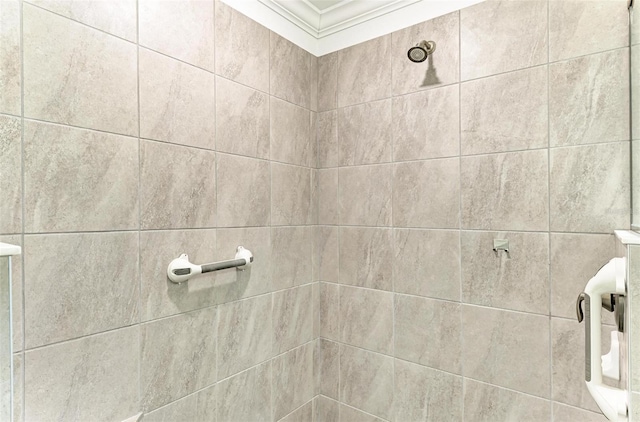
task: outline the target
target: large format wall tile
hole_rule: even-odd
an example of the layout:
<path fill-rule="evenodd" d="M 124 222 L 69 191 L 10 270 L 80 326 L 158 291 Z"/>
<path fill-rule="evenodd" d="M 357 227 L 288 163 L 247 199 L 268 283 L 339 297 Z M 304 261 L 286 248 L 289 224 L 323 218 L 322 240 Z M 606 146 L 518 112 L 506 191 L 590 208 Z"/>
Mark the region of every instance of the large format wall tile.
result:
<path fill-rule="evenodd" d="M 549 314 L 549 236 L 545 233 L 484 232 L 472 231 L 462 231 L 461 236 L 462 298 L 464 302 L 474 304 L 542 314 Z M 509 239 L 509 253 L 493 251 L 493 239 Z"/>
<path fill-rule="evenodd" d="M 334 226 L 316 226 L 314 243 L 315 249 L 313 253 L 313 259 L 316 261 L 314 265 L 314 281 L 320 281 L 339 282 L 339 228 Z"/>
<path fill-rule="evenodd" d="M 318 113 L 317 130 L 318 168 L 337 167 L 339 163 L 338 124 L 338 114 L 336 110 Z"/>
<path fill-rule="evenodd" d="M 20 27 L 20 2 L 17 0 L 0 1 L 0 73 L 2 76 L 0 79 L 0 113 L 7 113 L 15 115 L 21 115 L 21 76 Z"/>
<path fill-rule="evenodd" d="M 547 80 L 547 66 L 533 68 L 465 83 L 461 87 L 461 142 L 463 155 L 540 148 L 548 147 Z"/>
<path fill-rule="evenodd" d="M 219 307 L 219 319 L 217 331 L 218 347 L 218 355 L 217 359 L 219 379 L 222 379 L 266 360 L 272 356 L 271 350 L 272 334 L 272 305 L 271 294 L 238 301 L 223 305 Z"/>
<path fill-rule="evenodd" d="M 216 337 L 213 329 L 216 325 L 216 308 L 210 307 L 204 309 L 147 323 L 141 326 L 141 404 L 145 411 L 152 410 L 215 383 L 216 378 Z"/>
<path fill-rule="evenodd" d="M 271 229 L 272 249 L 272 281 L 275 290 L 306 284 L 312 282 L 312 277 L 313 227 L 275 227 Z"/>
<path fill-rule="evenodd" d="M 458 376 L 402 361 L 395 360 L 395 404 L 394 415 L 396 421 L 415 421 L 419 420 L 434 421 L 453 421 L 462 419 L 462 399 L 463 391 L 462 378 Z"/>
<path fill-rule="evenodd" d="M 318 110 L 319 112 L 330 110 L 337 108 L 338 64 L 338 52 L 334 52 L 320 57 L 318 59 Z"/>
<path fill-rule="evenodd" d="M 301 287 L 280 291 L 273 294 L 273 315 L 272 319 L 273 327 L 273 354 L 276 355 L 297 347 L 311 340 L 313 336 L 313 318 L 312 289 L 311 285 L 306 285 Z"/>
<path fill-rule="evenodd" d="M 339 258 L 339 283 L 357 286 L 391 291 L 393 286 L 392 279 L 393 251 L 390 247 L 392 243 L 392 233 L 390 229 L 342 227 L 340 231 Z"/>
<path fill-rule="evenodd" d="M 271 172 L 269 162 L 260 160 L 223 154 L 217 154 L 218 212 L 218 227 L 267 226 L 270 222 L 270 212 L 271 190 L 269 181 Z"/>
<path fill-rule="evenodd" d="M 353 407 L 345 405 L 341 403 L 339 409 L 340 422 L 385 422 L 385 420 L 379 418 L 368 413 L 366 413 Z M 336 420 L 331 420 L 334 422 Z"/>
<path fill-rule="evenodd" d="M 318 194 L 318 223 L 336 225 L 339 223 L 338 207 L 338 190 L 339 186 L 337 169 L 322 169 L 317 172 Z"/>
<path fill-rule="evenodd" d="M 550 192 L 551 230 L 559 231 L 608 233 L 616 229 L 623 229 L 629 226 L 630 195 L 629 142 L 624 142 L 552 149 L 550 157 Z"/>
<path fill-rule="evenodd" d="M 391 127 L 391 115 L 392 101 L 388 99 L 339 109 L 338 116 L 339 162 L 341 166 L 390 162 L 392 158 Z"/>
<path fill-rule="evenodd" d="M 319 296 L 320 304 L 319 308 L 320 314 L 320 337 L 338 341 L 340 340 L 340 286 L 336 284 L 326 283 L 320 283 L 320 292 Z"/>
<path fill-rule="evenodd" d="M 214 72 L 214 2 L 203 0 L 184 0 L 179 2 L 170 0 L 140 0 L 138 5 L 139 21 L 139 41 L 140 45 Z"/>
<path fill-rule="evenodd" d="M 277 97 L 308 109 L 310 108 L 311 84 L 311 54 L 289 41 L 273 32 L 270 32 L 270 93 Z"/>
<path fill-rule="evenodd" d="M 463 355 L 465 376 L 486 382 L 545 398 L 550 396 L 551 382 L 548 369 L 551 362 L 549 354 L 549 317 L 463 305 L 462 314 L 463 334 Z M 532 377 L 531 368 L 545 368 Z"/>
<path fill-rule="evenodd" d="M 393 312 L 393 293 L 346 286 L 340 286 L 340 329 L 342 342 L 389 355 L 393 354 Z"/>
<path fill-rule="evenodd" d="M 216 150 L 219 151 L 260 158 L 268 159 L 270 151 L 269 99 L 268 95 L 217 76 L 216 81 Z M 215 3 L 222 5 L 219 1 Z"/>
<path fill-rule="evenodd" d="M 550 92 L 549 106 L 551 146 L 560 146 L 629 140 L 630 117 L 629 112 L 630 103 L 629 94 L 629 53 L 627 49 L 618 50 L 557 63 L 550 66 Z"/>
<path fill-rule="evenodd" d="M 339 216 L 340 224 L 347 225 L 391 226 L 392 180 L 392 165 L 375 165 L 370 166 L 340 168 L 339 173 L 340 186 L 339 191 Z"/>
<path fill-rule="evenodd" d="M 550 402 L 539 398 L 468 379 L 464 379 L 464 404 L 465 414 L 471 416 L 474 422 L 514 421 L 525 422 L 549 421 L 551 411 Z M 536 373 L 543 370 L 546 368 L 537 368 Z"/>
<path fill-rule="evenodd" d="M 142 48 L 140 54 L 140 137 L 209 149 L 215 149 L 215 78 L 213 74 L 146 49 Z"/>
<path fill-rule="evenodd" d="M 133 232 L 123 233 L 99 233 L 26 236 L 24 247 L 28 254 L 25 258 L 25 347 L 31 348 L 129 325 L 138 321 L 138 235 Z"/>
<path fill-rule="evenodd" d="M 237 375 L 222 381 L 216 386 L 216 390 L 218 406 L 217 422 L 254 421 L 271 421 L 271 412 L 272 380 L 271 361 L 252 368 Z"/>
<path fill-rule="evenodd" d="M 393 94 L 398 95 L 454 83 L 459 81 L 459 12 L 453 12 L 392 33 L 392 64 Z M 407 51 L 422 39 L 430 40 L 436 42 L 436 50 L 424 63 L 414 63 L 407 59 Z"/>
<path fill-rule="evenodd" d="M 51 11 L 58 14 L 88 25 L 133 42 L 137 40 L 137 10 L 136 0 L 92 0 L 92 2 L 68 0 L 30 0 L 30 3 Z"/>
<path fill-rule="evenodd" d="M 274 358 L 273 363 L 273 379 L 272 383 L 273 387 L 272 395 L 273 409 L 273 420 L 278 420 L 285 416 L 289 413 L 312 399 L 314 395 L 313 371 L 314 367 L 313 361 L 314 343 L 311 342 Z"/>
<path fill-rule="evenodd" d="M 24 116 L 55 122 L 132 135 L 138 135 L 137 88 L 137 57 L 135 45 L 38 8 L 25 4 L 23 12 L 24 68 Z"/>
<path fill-rule="evenodd" d="M 280 420 L 279 422 L 313 422 L 313 401 L 311 400 L 305 404 L 295 410 Z"/>
<path fill-rule="evenodd" d="M 461 79 L 466 80 L 533 66 L 546 62 L 548 50 L 547 24 L 547 1 L 527 0 L 528 1 L 488 1 L 460 10 L 461 28 Z"/>
<path fill-rule="evenodd" d="M 544 231 L 548 229 L 548 154 L 546 150 L 467 157 L 461 159 L 462 227 L 472 229 Z"/>
<path fill-rule="evenodd" d="M 218 274 L 212 273 L 193 278 L 188 283 L 176 284 L 169 280 L 166 273 L 166 267 L 171 260 L 177 258 L 183 253 L 188 253 L 190 262 L 203 263 L 213 261 L 217 255 L 216 248 L 216 230 L 163 230 L 161 231 L 145 231 L 140 233 L 141 320 L 146 321 L 194 310 L 215 304 L 219 293 L 213 288 Z"/>
<path fill-rule="evenodd" d="M 203 422 L 216 421 L 216 387 L 215 385 L 185 397 L 170 404 L 144 415 L 145 422 L 165 422 L 176 421 Z"/>
<path fill-rule="evenodd" d="M 272 178 L 271 225 L 303 225 L 312 223 L 312 214 L 313 210 L 311 192 L 311 170 L 307 168 L 276 163 L 272 163 Z"/>
<path fill-rule="evenodd" d="M 394 254 L 393 265 L 393 272 L 394 288 L 396 292 L 456 301 L 460 301 L 460 234 L 456 231 L 395 229 L 393 243 Z"/>
<path fill-rule="evenodd" d="M 140 149 L 140 171 L 141 225 L 142 229 L 189 228 L 214 227 L 216 222 L 216 178 L 215 169 L 216 153 L 210 151 L 149 141 L 142 141 Z"/>
<path fill-rule="evenodd" d="M 314 421 L 319 422 L 339 422 L 339 411 L 340 405 L 338 401 L 319 395 L 314 398 L 313 407 L 314 405 Z"/>
<path fill-rule="evenodd" d="M 628 23 L 629 19 L 625 0 L 549 0 L 549 32 L 550 36 L 549 61 L 555 61 L 585 55 L 601 51 L 627 46 L 629 41 Z"/>
<path fill-rule="evenodd" d="M 577 295 L 584 290 L 585 285 L 596 272 L 614 256 L 615 245 L 616 241 L 613 234 L 572 234 L 552 233 L 550 243 L 551 315 L 574 319 L 576 317 L 575 304 Z"/>
<path fill-rule="evenodd" d="M 338 75 L 337 98 L 338 106 L 341 107 L 391 97 L 391 35 L 385 35 L 339 51 L 338 56 Z"/>
<path fill-rule="evenodd" d="M 452 86 L 393 98 L 393 155 L 394 161 L 401 161 L 455 156 L 459 154 L 460 147 L 459 102 L 459 87 L 457 84 Z"/>
<path fill-rule="evenodd" d="M 398 227 L 453 228 L 460 228 L 460 160 L 455 158 L 395 164 L 393 178 L 393 226 Z"/>
<path fill-rule="evenodd" d="M 393 411 L 394 395 L 394 365 L 393 358 L 353 347 L 340 345 L 340 401 L 390 421 Z M 345 421 L 350 420 L 341 416 L 341 420 Z"/>
<path fill-rule="evenodd" d="M 271 109 L 270 114 L 271 118 L 271 160 L 303 166 L 310 166 L 312 155 L 312 146 L 311 144 L 312 136 L 310 124 L 311 121 L 310 112 L 303 108 L 279 99 L 271 97 Z M 315 132 L 312 140 L 315 142 Z"/>
<path fill-rule="evenodd" d="M 23 255 L 18 257 L 11 258 L 11 309 L 13 345 L 13 353 L 19 352 L 24 349 L 23 334 L 24 319 L 23 304 L 23 271 L 24 249 Z M 0 236 L 0 242 L 19 246 L 23 246 L 20 233 L 13 235 L 4 235 Z M 8 302 L 7 291 L 5 291 L 3 300 Z"/>
<path fill-rule="evenodd" d="M 0 233 L 19 233 L 22 229 L 22 143 L 21 139 L 22 133 L 22 127 L 20 119 L 12 117 L 0 115 L 0 192 L 2 192 L 2 199 L 0 202 Z M 0 9 L 6 6 L 2 3 L 0 3 Z"/>
<path fill-rule="evenodd" d="M 52 420 L 78 421 L 101 420 L 123 420 L 139 412 L 138 391 L 139 368 L 138 363 L 138 328 L 126 328 L 30 351 L 25 354 L 24 368 L 25 374 L 25 420 L 47 421 Z"/>
<path fill-rule="evenodd" d="M 138 229 L 138 139 L 56 125 L 25 121 L 24 131 L 25 209 L 25 232 L 88 231 Z"/>
<path fill-rule="evenodd" d="M 217 74 L 264 92 L 269 92 L 269 30 L 241 13 L 228 6 L 221 1 L 215 1 L 215 66 Z"/>
<path fill-rule="evenodd" d="M 461 356 L 462 358 L 460 304 L 411 296 L 395 295 L 394 312 L 394 325 L 395 343 L 394 356 L 403 359 L 452 373 L 461 374 Z"/>
<path fill-rule="evenodd" d="M 586 422 L 605 422 L 608 420 L 600 411 L 596 412 L 593 412 L 562 404 L 554 401 L 553 406 L 553 422 L 573 422 L 577 421 Z"/>
<path fill-rule="evenodd" d="M 339 355 L 340 344 L 321 338 L 319 338 L 316 343 L 314 362 L 315 379 L 318 393 L 335 399 L 339 398 Z"/>

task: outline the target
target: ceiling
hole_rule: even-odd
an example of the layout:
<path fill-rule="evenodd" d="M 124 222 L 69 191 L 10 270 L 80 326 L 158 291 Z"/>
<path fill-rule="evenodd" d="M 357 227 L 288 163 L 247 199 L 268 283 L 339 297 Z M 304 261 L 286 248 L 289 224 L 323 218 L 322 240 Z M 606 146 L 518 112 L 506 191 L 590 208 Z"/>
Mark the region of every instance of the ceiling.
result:
<path fill-rule="evenodd" d="M 484 0 L 222 0 L 227 4 L 315 55 L 319 56 L 425 21 L 468 6 Z"/>

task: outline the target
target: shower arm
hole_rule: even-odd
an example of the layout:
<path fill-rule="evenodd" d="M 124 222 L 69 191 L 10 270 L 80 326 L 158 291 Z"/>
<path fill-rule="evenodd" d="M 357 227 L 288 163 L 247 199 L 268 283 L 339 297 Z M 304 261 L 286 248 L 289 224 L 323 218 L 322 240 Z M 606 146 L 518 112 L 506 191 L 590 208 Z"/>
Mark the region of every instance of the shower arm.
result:
<path fill-rule="evenodd" d="M 171 261 L 167 269 L 167 276 L 171 282 L 178 284 L 188 281 L 192 276 L 225 269 L 234 268 L 243 271 L 253 263 L 253 254 L 242 246 L 238 246 L 236 252 L 235 258 L 230 260 L 222 261 L 199 265 L 193 264 L 189 261 L 187 254 L 182 254 L 177 258 Z"/>

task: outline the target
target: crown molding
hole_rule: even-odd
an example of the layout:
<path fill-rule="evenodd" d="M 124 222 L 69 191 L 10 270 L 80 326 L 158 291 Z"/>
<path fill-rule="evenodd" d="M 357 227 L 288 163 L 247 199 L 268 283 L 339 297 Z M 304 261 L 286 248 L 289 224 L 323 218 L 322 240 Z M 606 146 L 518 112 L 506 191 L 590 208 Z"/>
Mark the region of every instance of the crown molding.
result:
<path fill-rule="evenodd" d="M 466 7 L 485 0 L 344 0 L 329 7 L 321 10 L 307 0 L 221 0 L 225 3 L 316 56 L 324 55 L 416 24 Z"/>

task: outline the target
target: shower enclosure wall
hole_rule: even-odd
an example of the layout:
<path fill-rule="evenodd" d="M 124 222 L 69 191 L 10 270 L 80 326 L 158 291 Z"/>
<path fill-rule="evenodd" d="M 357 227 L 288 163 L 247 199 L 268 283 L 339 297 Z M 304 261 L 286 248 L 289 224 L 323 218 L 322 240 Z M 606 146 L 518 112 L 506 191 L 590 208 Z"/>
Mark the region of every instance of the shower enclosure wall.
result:
<path fill-rule="evenodd" d="M 0 1 L 0 187 L 0 241 L 23 246 L 23 256 L 13 267 L 14 357 L 14 420 L 123 420 L 142 411 L 146 420 L 231 421 L 496 420 L 603 421 L 584 385 L 584 328 L 575 321 L 575 298 L 595 271 L 617 253 L 612 230 L 630 228 L 629 37 L 626 1 L 552 0 L 489 1 L 317 58 L 216 0 L 90 2 Z M 184 252 L 195 263 L 225 259 L 240 244 L 256 257 L 250 271 L 207 274 L 178 286 L 166 280 L 166 264 Z M 408 61 L 407 50 L 421 40 L 434 40 L 438 47 L 423 64 Z M 495 238 L 509 240 L 509 253 L 492 251 Z"/>

